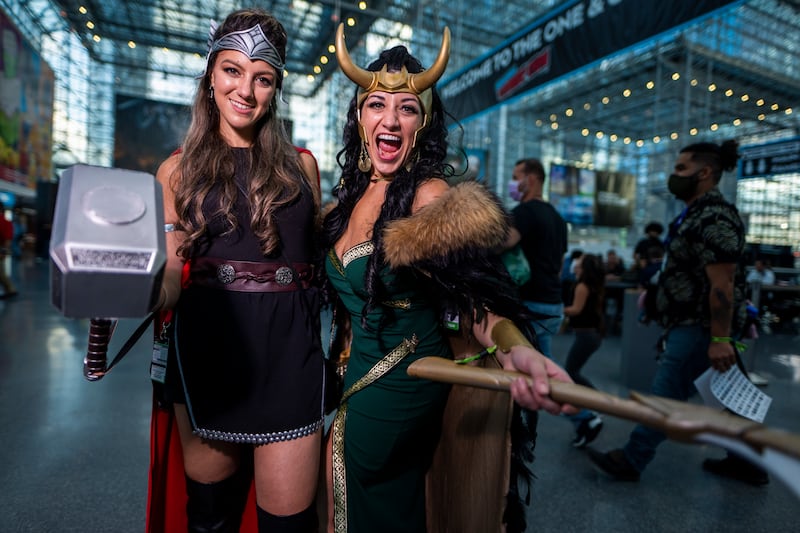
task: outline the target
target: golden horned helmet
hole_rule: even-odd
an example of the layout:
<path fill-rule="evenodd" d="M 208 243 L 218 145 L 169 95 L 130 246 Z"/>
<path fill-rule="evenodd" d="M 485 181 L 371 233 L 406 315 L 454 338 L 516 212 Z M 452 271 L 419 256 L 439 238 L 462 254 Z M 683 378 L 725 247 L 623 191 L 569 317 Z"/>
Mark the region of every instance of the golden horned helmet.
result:
<path fill-rule="evenodd" d="M 344 26 L 341 22 L 337 29 L 335 39 L 335 49 L 340 68 L 347 77 L 359 86 L 357 98 L 357 105 L 360 119 L 360 108 L 367 96 L 374 91 L 381 91 L 393 93 L 402 92 L 412 93 L 418 97 L 423 108 L 424 118 L 422 126 L 416 131 L 418 132 L 425 128 L 430 120 L 429 115 L 432 104 L 432 88 L 445 71 L 449 59 L 450 47 L 450 31 L 448 27 L 444 27 L 442 41 L 439 53 L 434 63 L 429 69 L 413 74 L 408 72 L 404 65 L 399 72 L 389 72 L 387 64 L 378 72 L 365 70 L 355 65 L 350 56 L 344 41 Z M 363 139 L 364 135 L 360 126 L 359 132 Z"/>

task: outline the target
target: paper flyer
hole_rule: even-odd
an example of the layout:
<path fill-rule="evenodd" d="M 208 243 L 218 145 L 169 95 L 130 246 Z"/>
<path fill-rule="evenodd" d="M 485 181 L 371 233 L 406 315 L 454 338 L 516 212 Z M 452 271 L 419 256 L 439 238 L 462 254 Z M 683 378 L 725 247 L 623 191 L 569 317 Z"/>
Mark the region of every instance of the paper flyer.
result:
<path fill-rule="evenodd" d="M 706 405 L 713 407 L 726 408 L 746 418 L 762 423 L 773 399 L 751 383 L 738 367 L 734 366 L 723 374 L 711 367 L 695 381 L 695 385 Z"/>

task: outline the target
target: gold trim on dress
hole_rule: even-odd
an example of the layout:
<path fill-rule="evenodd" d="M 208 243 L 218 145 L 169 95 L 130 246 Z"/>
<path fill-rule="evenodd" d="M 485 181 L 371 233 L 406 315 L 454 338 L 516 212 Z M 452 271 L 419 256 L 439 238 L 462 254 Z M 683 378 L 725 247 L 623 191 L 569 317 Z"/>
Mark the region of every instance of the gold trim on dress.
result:
<path fill-rule="evenodd" d="M 342 265 L 345 269 L 353 260 L 370 255 L 374 252 L 374 245 L 372 241 L 365 241 L 352 247 L 345 252 L 342 257 Z"/>
<path fill-rule="evenodd" d="M 365 375 L 360 378 L 344 392 L 332 428 L 332 458 L 333 480 L 334 510 L 334 533 L 347 533 L 347 525 L 346 469 L 344 459 L 344 436 L 347 408 L 347 401 L 351 396 L 374 382 L 388 372 L 410 353 L 414 352 L 419 341 L 415 333 L 410 340 L 405 339 L 395 348 L 387 354 L 370 369 Z"/>
<path fill-rule="evenodd" d="M 382 302 L 385 306 L 394 308 L 399 309 L 407 310 L 411 308 L 411 303 L 410 299 L 406 298 L 406 299 L 395 300 L 391 300 Z"/>
<path fill-rule="evenodd" d="M 328 253 L 329 258 L 332 264 L 339 274 L 343 277 L 345 277 L 345 273 L 336 255 L 335 251 L 332 247 Z"/>

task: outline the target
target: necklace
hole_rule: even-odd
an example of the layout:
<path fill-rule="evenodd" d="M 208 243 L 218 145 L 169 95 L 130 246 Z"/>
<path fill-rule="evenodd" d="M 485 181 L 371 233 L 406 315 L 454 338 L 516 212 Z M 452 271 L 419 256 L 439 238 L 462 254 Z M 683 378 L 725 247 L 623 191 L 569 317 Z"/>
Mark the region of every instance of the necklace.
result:
<path fill-rule="evenodd" d="M 370 178 L 370 182 L 372 183 L 376 183 L 380 181 L 382 181 L 391 182 L 394 178 L 394 176 L 381 176 L 374 178 Z"/>

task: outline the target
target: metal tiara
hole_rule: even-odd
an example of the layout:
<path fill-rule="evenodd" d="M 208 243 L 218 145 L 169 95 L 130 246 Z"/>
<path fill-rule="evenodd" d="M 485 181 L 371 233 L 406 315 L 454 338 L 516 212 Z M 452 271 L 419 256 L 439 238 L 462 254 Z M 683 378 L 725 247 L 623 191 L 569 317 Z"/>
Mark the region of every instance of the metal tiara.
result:
<path fill-rule="evenodd" d="M 239 51 L 243 53 L 252 60 L 263 60 L 275 68 L 278 76 L 282 80 L 285 64 L 281 59 L 280 55 L 277 49 L 269 40 L 265 35 L 260 25 L 257 24 L 249 29 L 229 33 L 211 43 L 209 48 L 208 57 L 210 58 L 211 54 L 221 50 L 232 50 Z"/>

